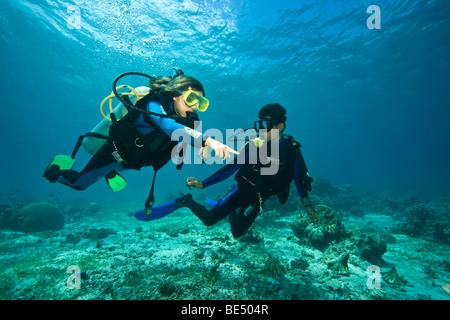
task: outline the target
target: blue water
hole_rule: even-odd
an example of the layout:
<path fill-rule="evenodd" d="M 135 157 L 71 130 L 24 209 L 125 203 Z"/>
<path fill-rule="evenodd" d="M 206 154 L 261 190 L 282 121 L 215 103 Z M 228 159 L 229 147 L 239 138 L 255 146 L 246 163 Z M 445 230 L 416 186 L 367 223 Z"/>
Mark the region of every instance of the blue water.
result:
<path fill-rule="evenodd" d="M 0 299 L 202 299 L 448 299 L 448 231 L 450 184 L 450 61 L 450 1 L 440 0 L 372 0 L 368 1 L 232 0 L 1 0 L 0 5 L 0 61 L 2 97 L 0 119 L 0 230 Z M 70 154 L 79 136 L 91 130 L 102 118 L 98 105 L 111 91 L 114 78 L 131 70 L 161 76 L 173 66 L 202 81 L 211 107 L 201 115 L 203 130 L 249 128 L 263 105 L 278 102 L 288 110 L 287 133 L 299 140 L 311 175 L 316 178 L 311 195 L 314 205 L 325 204 L 338 210 L 348 232 L 358 231 L 358 237 L 335 241 L 323 252 L 312 248 L 307 237 L 298 236 L 291 224 L 305 216 L 297 207 L 297 198 L 291 197 L 284 207 L 269 208 L 254 223 L 254 243 L 233 239 L 226 223 L 207 228 L 194 215 L 182 210 L 158 221 L 144 223 L 134 219 L 134 212 L 143 207 L 153 176 L 152 168 L 123 172 L 129 186 L 114 194 L 102 180 L 83 192 L 49 182 L 41 176 L 49 161 L 57 154 Z M 188 191 L 183 183 L 188 176 L 204 179 L 222 166 L 186 164 L 181 172 L 170 161 L 157 176 L 156 199 L 157 205 Z M 23 232 L 24 206 L 34 202 L 52 202 L 65 213 L 65 228 L 48 232 Z M 397 288 L 384 273 L 380 296 L 365 289 L 367 265 L 380 262 L 384 272 L 393 267 L 408 281 Z M 383 261 L 371 262 L 353 245 L 364 243 L 364 235 L 375 235 L 387 243 Z M 271 255 L 287 267 L 288 277 L 276 280 L 260 272 Z M 205 190 L 192 192 L 198 201 L 224 195 L 234 183 L 232 178 Z M 78 291 L 66 289 L 67 267 L 75 265 L 89 277 Z M 339 276 L 329 269 L 328 262 L 341 255 L 341 249 L 350 254 L 350 274 Z M 368 29 L 369 5 L 377 5 L 381 11 L 380 29 Z M 81 170 L 90 157 L 82 148 L 76 158 L 75 169 Z M 147 79 L 127 78 L 126 85 L 146 85 Z M 327 188 L 326 179 L 334 186 L 350 185 L 355 188 Z M 54 205 L 38 203 L 43 213 Z M 163 294 L 172 282 L 174 293 Z M 300 265 L 301 260 L 309 265 L 305 271 Z"/>
<path fill-rule="evenodd" d="M 2 159 L 0 191 L 2 195 L 28 199 L 38 199 L 56 194 L 62 197 L 118 201 L 133 200 L 140 202 L 146 198 L 152 174 L 151 169 L 126 173 L 129 186 L 123 192 L 113 195 L 102 181 L 81 193 L 57 184 L 51 184 L 42 178 L 43 170 L 55 154 L 70 154 L 78 136 L 90 130 L 102 119 L 99 110 L 100 101 L 110 93 L 113 79 L 123 72 L 136 71 L 158 76 L 175 65 L 202 82 L 212 105 L 202 116 L 204 129 L 246 128 L 256 120 L 258 108 L 268 103 L 279 102 L 288 110 L 287 132 L 301 141 L 311 176 L 324 176 L 334 184 L 348 184 L 381 192 L 418 192 L 433 196 L 450 195 L 450 130 L 448 124 L 450 117 L 450 32 L 449 23 L 450 1 L 289 1 L 285 0 L 215 1 L 129 0 L 125 1 L 85 0 L 68 1 L 34 0 L 3 0 L 0 4 L 0 84 L 3 92 L 0 122 Z M 205 177 L 221 167 L 190 165 L 179 172 L 170 164 L 163 169 L 156 194 L 161 202 L 169 192 L 184 191 L 183 184 L 186 176 Z M 381 8 L 381 29 L 368 29 L 366 8 L 373 3 Z M 81 169 L 88 157 L 81 151 L 76 166 Z M 73 28 L 78 9 L 81 28 Z"/>

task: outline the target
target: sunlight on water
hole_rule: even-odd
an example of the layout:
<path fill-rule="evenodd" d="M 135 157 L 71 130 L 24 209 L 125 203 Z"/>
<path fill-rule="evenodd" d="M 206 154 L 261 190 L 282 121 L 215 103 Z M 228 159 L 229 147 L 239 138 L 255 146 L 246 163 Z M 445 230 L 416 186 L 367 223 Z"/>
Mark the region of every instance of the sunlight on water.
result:
<path fill-rule="evenodd" d="M 315 172 L 341 181 L 381 188 L 397 185 L 399 189 L 413 185 L 411 170 L 422 175 L 421 181 L 443 187 L 420 170 L 424 163 L 445 181 L 449 174 L 447 168 L 438 169 L 449 155 L 431 156 L 449 136 L 443 121 L 448 115 L 448 109 L 438 106 L 448 101 L 448 96 L 441 96 L 448 88 L 445 76 L 448 65 L 448 18 L 445 14 L 447 4 L 439 1 L 380 1 L 376 3 L 381 9 L 381 29 L 371 31 L 367 26 L 369 1 L 235 1 L 95 1 L 91 0 L 59 1 L 2 1 L 1 23 L 3 27 L 2 46 L 11 61 L 4 69 L 14 80 L 27 82 L 38 102 L 49 98 L 32 83 L 46 83 L 33 78 L 48 79 L 47 84 L 54 89 L 63 84 L 58 100 L 70 101 L 79 112 L 70 116 L 79 127 L 88 117 L 90 125 L 95 123 L 92 113 L 98 103 L 110 89 L 110 83 L 120 73 L 133 70 L 157 75 L 176 65 L 204 81 L 213 107 L 202 117 L 212 126 L 224 129 L 229 124 L 221 119 L 237 116 L 239 128 L 247 126 L 246 114 L 253 114 L 265 103 L 278 101 L 289 109 L 289 128 L 292 134 L 302 137 Z M 419 158 L 406 170 L 400 159 L 414 157 L 417 139 L 427 141 Z M 391 162 L 386 169 L 386 155 L 391 144 L 400 144 L 406 155 L 390 155 Z M 340 150 L 359 150 L 331 165 L 326 159 Z M 385 176 L 376 175 L 361 179 L 368 172 L 385 172 Z M 58 116 L 51 112 L 43 119 L 51 119 L 54 124 Z M 427 101 L 431 102 L 431 107 L 424 107 Z M 430 120 L 417 123 L 423 117 Z M 32 107 L 31 114 L 38 112 Z"/>

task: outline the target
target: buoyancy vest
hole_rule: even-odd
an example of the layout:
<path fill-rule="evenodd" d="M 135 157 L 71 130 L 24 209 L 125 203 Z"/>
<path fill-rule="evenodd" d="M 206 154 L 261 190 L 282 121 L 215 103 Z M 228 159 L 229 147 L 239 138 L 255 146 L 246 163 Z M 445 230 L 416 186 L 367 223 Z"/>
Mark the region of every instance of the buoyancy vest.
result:
<path fill-rule="evenodd" d="M 135 109 L 130 108 L 127 113 L 122 119 L 118 120 L 111 114 L 112 123 L 109 131 L 108 142 L 113 146 L 114 150 L 113 155 L 122 166 L 127 169 L 139 169 L 145 166 L 153 166 L 156 170 L 163 166 L 170 158 L 170 149 L 178 143 L 172 142 L 169 136 L 160 130 L 153 122 L 149 116 Z M 136 127 L 136 122 L 140 116 L 143 120 L 156 129 L 145 135 L 140 132 Z M 136 103 L 136 107 L 144 110 L 150 101 L 160 101 L 156 95 L 149 93 Z M 168 106 L 163 106 L 167 113 Z"/>
<path fill-rule="evenodd" d="M 138 170 L 142 167 L 147 166 L 152 166 L 156 171 L 163 166 L 170 160 L 172 155 L 171 151 L 178 143 L 178 141 L 172 141 L 170 137 L 154 123 L 149 114 L 130 108 L 127 114 L 120 120 L 116 120 L 111 114 L 113 123 L 110 128 L 108 141 L 114 148 L 113 156 L 119 161 L 124 168 Z M 186 126 L 193 128 L 195 120 L 199 121 L 196 113 L 188 113 L 192 116 L 188 119 L 172 115 L 170 108 L 170 99 L 163 99 L 159 96 L 150 92 L 136 103 L 136 107 L 140 109 L 145 110 L 151 101 L 159 102 L 167 115 L 162 114 L 159 116 L 172 118 L 177 122 Z M 140 116 L 144 121 L 155 129 L 149 133 L 144 135 L 136 128 L 136 122 Z"/>
<path fill-rule="evenodd" d="M 284 135 L 283 138 L 285 142 L 279 149 L 279 159 L 272 159 L 269 161 L 277 161 L 279 166 L 277 172 L 273 175 L 261 175 L 261 168 L 268 167 L 272 164 L 266 159 L 263 160 L 260 155 L 266 152 L 258 152 L 257 164 L 246 164 L 241 167 L 235 177 L 241 187 L 247 188 L 251 188 L 260 193 L 261 197 L 266 198 L 276 194 L 282 204 L 284 203 L 289 195 L 290 185 L 294 178 L 294 165 L 297 158 L 299 159 L 300 178 L 302 179 L 302 186 L 306 191 L 310 191 L 312 179 L 309 175 L 307 168 L 300 150 L 301 145 L 290 136 Z M 270 156 L 270 143 L 265 144 L 268 149 L 266 155 Z"/>

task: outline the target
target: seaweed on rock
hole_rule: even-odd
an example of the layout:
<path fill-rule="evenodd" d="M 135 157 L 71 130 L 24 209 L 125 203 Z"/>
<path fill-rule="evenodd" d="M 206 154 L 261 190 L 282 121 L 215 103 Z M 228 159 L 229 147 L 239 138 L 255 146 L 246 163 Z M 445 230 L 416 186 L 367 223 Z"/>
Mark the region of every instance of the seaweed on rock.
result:
<path fill-rule="evenodd" d="M 384 281 L 389 284 L 397 288 L 404 286 L 408 283 L 403 276 L 399 275 L 396 269 L 396 267 L 393 267 L 392 269 L 386 272 L 382 272 L 382 276 Z"/>
<path fill-rule="evenodd" d="M 327 264 L 328 268 L 333 271 L 339 274 L 346 275 L 350 274 L 349 273 L 348 261 L 351 254 L 347 253 L 337 259 L 329 262 Z"/>
<path fill-rule="evenodd" d="M 265 265 L 262 271 L 266 276 L 273 278 L 281 278 L 285 276 L 286 274 L 286 270 L 279 260 L 275 258 L 274 258 L 270 253 L 268 257 L 265 261 Z"/>

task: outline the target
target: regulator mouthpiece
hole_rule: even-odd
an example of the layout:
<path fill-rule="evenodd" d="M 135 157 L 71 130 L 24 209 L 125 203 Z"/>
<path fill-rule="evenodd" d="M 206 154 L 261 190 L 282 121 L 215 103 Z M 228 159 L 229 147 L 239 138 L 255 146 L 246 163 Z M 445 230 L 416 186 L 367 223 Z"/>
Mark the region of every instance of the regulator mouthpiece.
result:
<path fill-rule="evenodd" d="M 264 143 L 264 142 L 265 141 L 260 138 L 257 138 L 253 139 L 253 141 L 254 145 L 258 148 L 262 147 Z"/>

